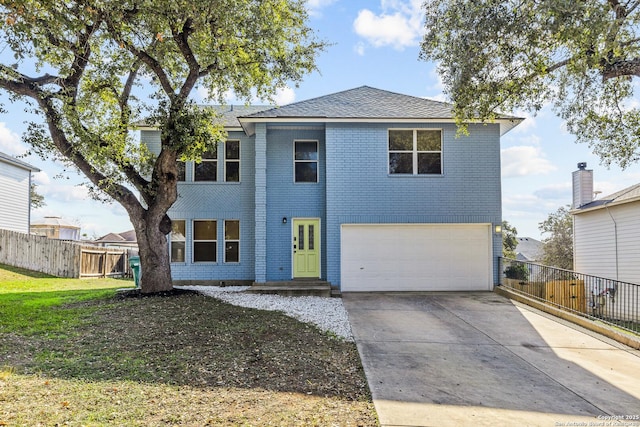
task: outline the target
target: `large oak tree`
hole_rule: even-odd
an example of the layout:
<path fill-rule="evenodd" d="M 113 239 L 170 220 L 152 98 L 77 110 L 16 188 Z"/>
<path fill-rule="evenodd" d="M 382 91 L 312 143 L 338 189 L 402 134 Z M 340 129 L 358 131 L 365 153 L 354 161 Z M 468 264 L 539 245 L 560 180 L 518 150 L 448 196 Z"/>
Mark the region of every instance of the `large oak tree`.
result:
<path fill-rule="evenodd" d="M 170 290 L 172 286 L 166 236 L 172 228 L 167 212 L 177 197 L 177 160 L 197 159 L 226 135 L 210 110 L 196 107 L 190 96 L 197 87 L 205 89 L 219 103 L 225 92 L 232 91 L 241 99 L 249 100 L 253 96 L 268 100 L 287 83 L 300 81 L 304 75 L 315 69 L 315 57 L 324 47 L 306 24 L 307 14 L 302 0 L 13 0 L 0 0 L 0 87 L 13 97 L 29 102 L 30 109 L 40 115 L 42 120 L 31 123 L 24 139 L 43 157 L 63 160 L 84 174 L 96 195 L 113 199 L 125 208 L 135 229 L 140 251 L 142 271 L 141 290 L 146 293 Z M 153 154 L 132 139 L 130 130 L 142 120 L 156 125 L 161 133 L 160 153 Z"/>
<path fill-rule="evenodd" d="M 491 120 L 499 112 L 520 108 L 537 111 L 549 102 L 565 121 L 569 130 L 579 141 L 588 143 L 605 164 L 617 163 L 624 168 L 640 159 L 640 111 L 633 97 L 634 77 L 640 76 L 640 1 L 600 0 L 574 1 L 556 0 L 429 0 L 425 2 L 426 18 L 426 31 L 421 48 L 421 58 L 436 61 L 447 93 L 455 105 L 455 113 L 460 124 L 472 119 Z"/>

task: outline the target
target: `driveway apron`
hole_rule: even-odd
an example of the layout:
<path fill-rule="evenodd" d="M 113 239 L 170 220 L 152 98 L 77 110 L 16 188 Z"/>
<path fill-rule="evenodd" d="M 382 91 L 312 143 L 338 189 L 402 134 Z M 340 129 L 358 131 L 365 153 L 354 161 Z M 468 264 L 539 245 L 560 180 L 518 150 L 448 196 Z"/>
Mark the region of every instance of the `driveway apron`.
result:
<path fill-rule="evenodd" d="M 574 325 L 491 292 L 478 293 L 344 293 L 343 299 L 379 418 L 382 426 L 618 426 L 640 426 L 640 352 Z"/>

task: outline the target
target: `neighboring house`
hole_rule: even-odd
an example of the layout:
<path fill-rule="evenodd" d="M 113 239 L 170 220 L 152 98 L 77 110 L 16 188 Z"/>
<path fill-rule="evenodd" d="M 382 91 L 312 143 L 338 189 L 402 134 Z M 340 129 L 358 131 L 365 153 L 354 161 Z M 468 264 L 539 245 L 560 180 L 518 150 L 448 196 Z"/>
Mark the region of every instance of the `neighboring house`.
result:
<path fill-rule="evenodd" d="M 574 270 L 583 273 L 606 278 L 640 284 L 640 183 L 593 201 L 593 170 L 586 170 L 586 163 L 579 163 L 577 171 L 573 172 L 573 207 L 572 211 L 574 222 Z"/>
<path fill-rule="evenodd" d="M 137 249 L 138 249 L 138 239 L 135 230 L 128 230 L 121 233 L 111 233 L 107 234 L 92 242 L 93 244 L 107 248 Z"/>
<path fill-rule="evenodd" d="M 136 249 L 138 248 L 137 242 L 137 238 L 134 230 L 129 230 L 124 232 L 118 233 L 110 233 L 97 239 L 93 243 L 99 246 L 104 247 L 131 248 Z"/>
<path fill-rule="evenodd" d="M 39 169 L 4 153 L 0 152 L 0 228 L 25 233 L 29 233 L 30 218 L 30 209 L 31 199 L 30 195 L 31 181 L 31 172 L 39 172 Z"/>
<path fill-rule="evenodd" d="M 504 116 L 489 124 L 469 124 L 469 136 L 458 135 L 450 104 L 394 93 L 365 86 L 279 107 L 238 107 L 218 108 L 227 127 L 228 139 L 219 143 L 216 152 L 205 155 L 201 163 L 186 162 L 182 182 L 178 184 L 179 197 L 168 213 L 174 222 L 170 245 L 173 277 L 176 281 L 218 283 L 258 283 L 320 278 L 340 287 L 342 291 L 491 290 L 498 281 L 498 258 L 502 252 L 502 235 L 494 231 L 501 222 L 500 137 L 518 124 L 522 119 Z M 153 150 L 160 151 L 159 131 L 143 127 L 140 138 Z"/>
<path fill-rule="evenodd" d="M 544 244 L 540 241 L 529 237 L 517 237 L 517 245 L 515 250 L 516 254 L 516 258 L 518 261 L 531 262 L 536 262 L 540 261 L 542 257 L 543 247 Z"/>
<path fill-rule="evenodd" d="M 42 219 L 35 221 L 31 224 L 31 230 L 33 234 L 45 236 L 51 239 L 80 241 L 80 227 L 69 222 L 61 217 L 53 216 L 47 216 Z"/>

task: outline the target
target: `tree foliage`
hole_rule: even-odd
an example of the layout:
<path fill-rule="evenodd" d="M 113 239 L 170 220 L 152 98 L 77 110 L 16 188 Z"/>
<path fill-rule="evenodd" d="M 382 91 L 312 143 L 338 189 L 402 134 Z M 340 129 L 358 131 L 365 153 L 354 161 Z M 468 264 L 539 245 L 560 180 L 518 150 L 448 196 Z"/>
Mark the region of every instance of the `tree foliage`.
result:
<path fill-rule="evenodd" d="M 549 235 L 543 241 L 542 264 L 549 265 L 568 270 L 573 270 L 573 218 L 569 211 L 569 206 L 564 207 L 560 207 L 556 212 L 550 213 L 547 219 L 539 224 L 539 228 L 543 235 Z"/>
<path fill-rule="evenodd" d="M 522 0 L 427 0 L 425 4 L 426 13 L 425 34 L 421 49 L 421 58 L 436 61 L 448 96 L 452 99 L 457 120 L 460 124 L 475 119 L 491 121 L 501 111 L 511 111 L 517 107 L 536 112 L 548 103 L 565 120 L 569 131 L 575 135 L 578 142 L 587 142 L 605 165 L 617 163 L 623 168 L 640 159 L 640 111 L 632 102 L 634 85 L 633 78 L 640 76 L 640 1 L 599 0 L 583 1 L 550 0 L 546 1 Z"/>
<path fill-rule="evenodd" d="M 35 183 L 31 183 L 30 188 L 30 205 L 31 209 L 37 209 L 46 206 L 46 202 L 44 200 L 44 196 L 41 194 L 37 192 L 37 186 Z"/>
<path fill-rule="evenodd" d="M 517 231 L 516 227 L 511 225 L 507 220 L 503 220 L 502 225 L 503 251 L 503 257 L 507 258 L 516 259 L 516 248 L 518 244 L 517 237 Z"/>
<path fill-rule="evenodd" d="M 303 0 L 154 0 L 124 1 L 0 0 L 0 87 L 15 98 L 31 102 L 32 111 L 42 116 L 42 122 L 32 122 L 24 138 L 36 153 L 47 159 L 56 158 L 74 166 L 87 177 L 94 193 L 116 200 L 126 209 L 136 231 L 141 254 L 143 292 L 170 289 L 171 285 L 165 235 L 172 229 L 166 213 L 177 197 L 177 160 L 196 159 L 226 135 L 211 111 L 197 107 L 190 96 L 196 88 L 205 89 L 212 99 L 222 103 L 225 92 L 232 91 L 241 99 L 249 100 L 253 96 L 270 100 L 278 88 L 299 80 L 315 68 L 315 57 L 324 47 L 305 24 L 307 16 Z M 158 126 L 161 131 L 160 154 L 154 155 L 131 139 L 130 130 L 141 120 Z"/>

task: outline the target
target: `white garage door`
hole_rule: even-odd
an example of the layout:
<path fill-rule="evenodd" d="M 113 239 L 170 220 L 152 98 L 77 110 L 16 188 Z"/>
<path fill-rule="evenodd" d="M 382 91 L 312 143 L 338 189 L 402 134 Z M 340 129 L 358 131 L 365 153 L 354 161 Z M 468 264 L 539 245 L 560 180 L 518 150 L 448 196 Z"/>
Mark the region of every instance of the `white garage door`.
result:
<path fill-rule="evenodd" d="M 489 290 L 493 287 L 491 228 L 489 224 L 343 224 L 341 230 L 341 288 L 343 292 L 356 291 L 450 291 Z"/>

